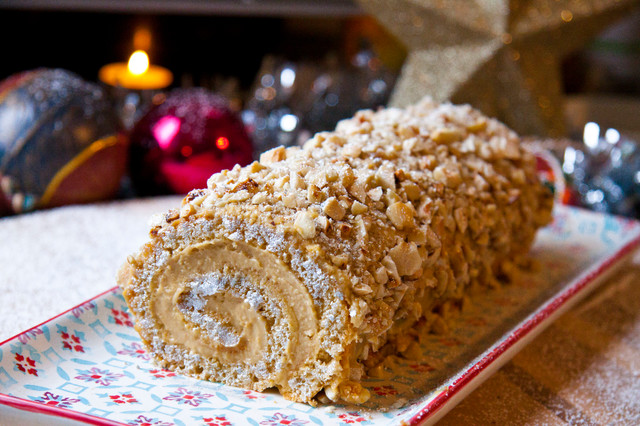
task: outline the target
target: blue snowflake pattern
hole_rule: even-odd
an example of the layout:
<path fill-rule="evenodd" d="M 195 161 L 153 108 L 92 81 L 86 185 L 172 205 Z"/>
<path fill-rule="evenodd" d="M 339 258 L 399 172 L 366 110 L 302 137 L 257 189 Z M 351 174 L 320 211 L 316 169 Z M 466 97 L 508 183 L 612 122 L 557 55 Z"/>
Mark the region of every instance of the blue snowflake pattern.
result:
<path fill-rule="evenodd" d="M 191 391 L 185 388 L 181 387 L 174 392 L 170 392 L 168 396 L 164 397 L 163 400 L 170 400 L 177 401 L 181 403 L 190 405 L 194 407 L 198 406 L 204 402 L 208 402 L 208 399 L 215 395 L 210 394 L 202 393 L 198 391 Z"/>
<path fill-rule="evenodd" d="M 272 426 L 278 426 L 282 425 L 293 426 L 298 426 L 309 423 L 307 421 L 298 419 L 294 415 L 288 416 L 281 413 L 276 413 L 272 416 L 265 416 L 265 420 L 261 421 L 259 425 Z"/>
<path fill-rule="evenodd" d="M 116 373 L 111 372 L 107 370 L 102 370 L 98 368 L 94 367 L 89 370 L 76 370 L 80 375 L 76 376 L 75 379 L 81 380 L 89 382 L 94 382 L 102 386 L 109 386 L 113 382 L 119 380 L 119 378 L 124 377 L 124 374 Z"/>

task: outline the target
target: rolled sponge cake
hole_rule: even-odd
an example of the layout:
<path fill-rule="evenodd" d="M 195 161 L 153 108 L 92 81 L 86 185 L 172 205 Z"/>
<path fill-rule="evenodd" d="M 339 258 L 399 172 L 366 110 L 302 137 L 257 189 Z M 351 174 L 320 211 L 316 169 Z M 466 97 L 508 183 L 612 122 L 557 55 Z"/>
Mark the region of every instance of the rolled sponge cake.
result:
<path fill-rule="evenodd" d="M 535 157 L 522 147 L 516 133 L 467 105 L 437 104 L 427 98 L 405 109 L 364 110 L 338 124 L 335 131 L 318 133 L 301 147 L 277 148 L 262 154 L 259 162 L 212 175 L 205 189 L 194 190 L 185 197 L 181 207 L 157 217 L 150 232 L 150 241 L 128 259 L 117 276 L 143 342 L 160 365 L 190 376 L 260 391 L 275 386 L 288 399 L 309 403 L 322 390 L 330 400 L 357 403 L 365 402 L 370 394 L 361 384 L 367 362 L 378 354 L 406 350 L 407 338 L 426 315 L 448 302 L 463 299 L 472 287 L 484 292 L 525 258 L 538 228 L 550 222 L 553 194 L 537 180 Z"/>

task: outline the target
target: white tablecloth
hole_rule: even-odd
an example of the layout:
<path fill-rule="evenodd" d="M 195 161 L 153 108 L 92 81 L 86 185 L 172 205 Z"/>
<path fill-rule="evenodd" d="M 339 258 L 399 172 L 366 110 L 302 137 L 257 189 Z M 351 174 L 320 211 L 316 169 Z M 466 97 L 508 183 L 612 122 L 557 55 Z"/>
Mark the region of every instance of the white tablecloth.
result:
<path fill-rule="evenodd" d="M 147 238 L 149 227 L 147 223 L 151 215 L 180 205 L 180 197 L 173 196 L 81 206 L 71 206 L 0 219 L 0 342 L 86 300 L 116 285 L 115 274 L 128 255 L 135 251 Z"/>

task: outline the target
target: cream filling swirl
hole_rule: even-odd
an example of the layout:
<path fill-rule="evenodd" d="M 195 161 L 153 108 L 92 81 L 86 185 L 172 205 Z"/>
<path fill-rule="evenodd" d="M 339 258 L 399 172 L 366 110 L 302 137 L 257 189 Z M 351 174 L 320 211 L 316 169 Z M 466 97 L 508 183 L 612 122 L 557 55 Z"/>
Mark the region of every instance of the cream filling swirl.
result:
<path fill-rule="evenodd" d="M 155 277 L 151 310 L 161 327 L 162 338 L 166 342 L 181 346 L 213 362 L 245 368 L 265 387 L 276 386 L 285 391 L 289 389 L 289 382 L 301 374 L 302 367 L 316 359 L 319 351 L 318 315 L 308 290 L 287 265 L 271 253 L 244 243 L 221 238 L 193 245 L 172 255 L 160 273 Z"/>

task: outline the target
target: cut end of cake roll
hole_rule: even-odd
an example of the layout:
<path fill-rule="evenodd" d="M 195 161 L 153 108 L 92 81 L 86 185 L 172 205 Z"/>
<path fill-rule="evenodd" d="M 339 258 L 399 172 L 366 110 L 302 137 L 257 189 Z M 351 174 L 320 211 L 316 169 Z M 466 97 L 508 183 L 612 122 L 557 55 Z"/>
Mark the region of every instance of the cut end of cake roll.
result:
<path fill-rule="evenodd" d="M 402 351 L 412 328 L 434 309 L 466 296 L 470 287 L 489 288 L 526 256 L 537 229 L 551 220 L 552 193 L 537 180 L 534 157 L 522 147 L 516 133 L 468 106 L 440 105 L 427 99 L 410 108 L 360 112 L 353 118 L 340 122 L 335 131 L 317 134 L 302 147 L 278 148 L 264 153 L 257 163 L 212 175 L 206 189 L 194 190 L 184 199 L 181 207 L 156 218 L 148 243 L 128 259 L 117 277 L 144 343 L 160 365 L 190 376 L 260 391 L 275 386 L 287 399 L 310 403 L 322 390 L 329 400 L 363 404 L 370 394 L 361 384 L 367 362 L 378 354 Z"/>
<path fill-rule="evenodd" d="M 135 325 L 146 343 L 164 366 L 201 379 L 211 380 L 260 391 L 275 386 L 289 399 L 308 402 L 340 368 L 333 354 L 327 353 L 327 333 L 319 321 L 322 316 L 335 318 L 341 314 L 335 307 L 327 306 L 321 317 L 304 282 L 279 258 L 268 251 L 241 241 L 213 237 L 193 243 L 181 250 L 173 251 L 160 261 L 161 269 L 151 280 L 145 295 L 128 286 L 124 294 L 131 305 L 144 309 L 146 321 L 142 319 Z M 121 282 L 135 282 L 135 268 L 128 264 L 121 274 Z M 318 273 L 318 280 L 324 279 L 321 272 L 312 270 L 308 273 Z"/>

